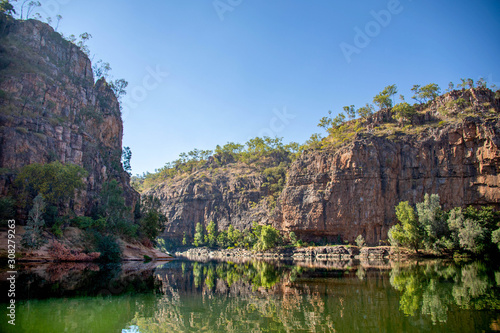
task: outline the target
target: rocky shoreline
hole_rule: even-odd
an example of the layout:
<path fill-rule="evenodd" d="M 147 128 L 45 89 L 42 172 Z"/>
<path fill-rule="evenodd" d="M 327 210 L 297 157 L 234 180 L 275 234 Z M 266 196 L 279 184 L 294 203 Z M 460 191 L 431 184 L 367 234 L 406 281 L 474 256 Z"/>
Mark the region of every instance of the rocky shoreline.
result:
<path fill-rule="evenodd" d="M 256 252 L 240 248 L 226 249 L 212 249 L 207 247 L 193 248 L 175 252 L 174 256 L 178 258 L 183 258 L 191 260 L 210 259 L 226 259 L 230 258 L 245 259 L 265 259 L 288 260 L 336 260 L 367 259 L 388 259 L 398 257 L 409 257 L 408 253 L 404 251 L 397 252 L 396 249 L 389 246 L 371 247 L 365 247 L 359 248 L 355 246 L 350 246 L 337 245 L 333 246 L 303 247 L 278 248 L 263 252 Z"/>

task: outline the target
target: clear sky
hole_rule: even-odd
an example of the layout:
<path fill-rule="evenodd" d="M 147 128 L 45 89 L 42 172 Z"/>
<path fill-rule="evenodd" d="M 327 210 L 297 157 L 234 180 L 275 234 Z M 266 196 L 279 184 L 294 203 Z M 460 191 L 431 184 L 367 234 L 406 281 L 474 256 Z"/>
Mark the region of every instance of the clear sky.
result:
<path fill-rule="evenodd" d="M 193 148 L 212 149 L 229 141 L 243 143 L 252 137 L 264 135 L 283 137 L 285 142 L 292 141 L 302 143 L 316 132 L 323 132 L 317 126 L 318 120 L 332 110 L 335 115 L 346 105 L 362 106 L 389 84 L 396 84 L 408 102 L 411 98 L 410 88 L 415 84 L 438 83 L 444 91 L 450 82 L 459 83 L 461 78 L 484 78 L 500 87 L 500 1 L 416 0 L 301 1 L 297 0 L 155 0 L 148 1 L 63 0 L 44 0 L 39 11 L 43 16 L 63 15 L 58 29 L 66 35 L 87 32 L 94 36 L 88 43 L 95 60 L 101 59 L 111 64 L 113 78 L 124 78 L 130 83 L 123 103 L 124 132 L 123 145 L 131 147 L 133 174 L 151 172 Z"/>

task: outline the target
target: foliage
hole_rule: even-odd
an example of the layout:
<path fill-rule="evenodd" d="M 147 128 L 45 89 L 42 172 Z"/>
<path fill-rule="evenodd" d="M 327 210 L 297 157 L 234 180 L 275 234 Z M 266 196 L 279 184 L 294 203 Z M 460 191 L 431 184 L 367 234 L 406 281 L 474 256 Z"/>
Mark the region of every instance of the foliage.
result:
<path fill-rule="evenodd" d="M 393 84 L 393 85 L 386 86 L 383 91 L 376 95 L 373 99 L 374 104 L 376 104 L 380 109 L 392 107 L 393 103 L 393 101 L 390 97 L 395 95 L 397 92 L 397 86 Z"/>
<path fill-rule="evenodd" d="M 2 225 L 3 225 L 5 221 L 5 226 L 7 221 L 7 220 L 12 219 L 14 218 L 15 210 L 15 201 L 10 197 L 3 197 L 1 198 L 0 199 L 0 218 Z"/>
<path fill-rule="evenodd" d="M 46 202 L 52 205 L 60 206 L 69 201 L 74 195 L 76 190 L 82 189 L 84 185 L 82 180 L 88 173 L 82 168 L 73 164 L 63 164 L 57 161 L 46 164 L 41 164 L 35 163 L 24 166 L 18 174 L 15 180 L 15 184 L 19 191 L 19 198 L 23 206 L 29 205 L 34 197 L 38 194 L 42 195 Z"/>
<path fill-rule="evenodd" d="M 499 250 L 500 250 L 500 228 L 495 230 L 492 233 L 492 243 L 497 245 Z"/>
<path fill-rule="evenodd" d="M 205 242 L 208 246 L 213 247 L 215 247 L 217 244 L 217 236 L 218 236 L 217 232 L 217 228 L 214 222 L 215 221 L 210 221 L 206 229 Z"/>
<path fill-rule="evenodd" d="M 356 111 L 359 116 L 360 117 L 365 119 L 372 115 L 373 114 L 373 110 L 374 108 L 372 104 L 366 103 L 367 104 L 363 107 L 361 107 Z"/>
<path fill-rule="evenodd" d="M 154 241 L 164 229 L 166 224 L 167 220 L 166 216 L 160 211 L 161 205 L 160 200 L 152 195 L 148 195 L 141 198 L 140 221 L 140 226 L 139 231 L 141 235 L 152 241 Z"/>
<path fill-rule="evenodd" d="M 94 75 L 96 79 L 100 79 L 102 77 L 107 78 L 111 70 L 111 66 L 108 62 L 104 62 L 101 60 L 97 60 L 92 67 Z"/>
<path fill-rule="evenodd" d="M 202 224 L 198 222 L 196 225 L 195 230 L 193 245 L 197 247 L 200 246 L 204 245 L 204 237 L 203 232 L 204 234 L 204 229 Z"/>
<path fill-rule="evenodd" d="M 108 83 L 109 86 L 114 93 L 117 98 L 119 99 L 123 96 L 126 95 L 126 89 L 128 85 L 128 82 L 124 79 L 118 79 Z"/>
<path fill-rule="evenodd" d="M 108 232 L 116 232 L 126 236 L 132 237 L 135 236 L 135 231 L 131 219 L 129 207 L 126 207 L 123 192 L 116 179 L 112 179 L 103 185 L 99 198 L 98 215 L 95 219 L 103 219 L 104 230 Z"/>
<path fill-rule="evenodd" d="M 358 235 L 356 239 L 355 240 L 356 245 L 361 248 L 361 247 L 365 246 L 365 240 L 363 236 L 362 235 Z"/>
<path fill-rule="evenodd" d="M 0 3 L 0 13 L 5 13 L 8 15 L 12 15 L 13 13 L 15 14 L 16 12 L 13 5 L 11 4 L 9 0 L 2 0 Z"/>
<path fill-rule="evenodd" d="M 116 238 L 112 235 L 102 235 L 98 233 L 95 233 L 96 241 L 97 247 L 96 245 L 97 250 L 100 254 L 99 260 L 105 262 L 119 262 L 121 259 L 121 250 Z"/>
<path fill-rule="evenodd" d="M 424 244 L 427 249 L 431 249 L 433 245 L 437 245 L 440 239 L 448 234 L 448 228 L 446 220 L 443 217 L 443 213 L 440 204 L 438 194 L 424 194 L 424 201 L 416 204 L 418 216 L 418 221 L 424 232 Z"/>
<path fill-rule="evenodd" d="M 344 106 L 343 109 L 344 112 L 350 120 L 351 120 L 355 119 L 356 115 L 355 105 L 351 105 L 349 106 Z"/>
<path fill-rule="evenodd" d="M 253 232 L 256 237 L 257 241 L 253 247 L 256 250 L 261 251 L 265 251 L 274 247 L 281 241 L 281 238 L 278 230 L 273 227 L 269 225 L 262 226 L 260 225 L 254 225 Z"/>
<path fill-rule="evenodd" d="M 103 231 L 105 226 L 105 219 L 102 218 L 94 220 L 93 218 L 86 216 L 79 216 L 72 219 L 71 224 L 83 230 L 90 229 L 95 229 L 101 231 Z"/>
<path fill-rule="evenodd" d="M 181 153 L 178 159 L 165 164 L 162 168 L 155 170 L 155 173 L 146 173 L 141 176 L 136 176 L 132 177 L 132 184 L 134 188 L 141 192 L 167 179 L 182 175 L 188 174 L 200 168 L 219 168 L 227 164 L 240 162 L 253 166 L 262 171 L 266 168 L 282 165 L 287 165 L 292 161 L 299 149 L 299 145 L 294 142 L 287 144 L 282 143 L 282 138 L 257 137 L 247 141 L 245 145 L 230 142 L 223 146 L 216 146 L 215 153 L 210 150 L 203 150 L 195 149 L 187 153 Z"/>
<path fill-rule="evenodd" d="M 422 228 L 419 224 L 414 210 L 407 201 L 404 201 L 399 203 L 396 207 L 396 214 L 397 218 L 401 224 L 397 224 L 390 228 L 389 233 L 389 237 L 394 240 L 399 244 L 405 246 L 409 246 L 417 252 L 420 247 L 423 236 L 423 232 Z"/>
<path fill-rule="evenodd" d="M 439 252 L 445 251 L 466 252 L 476 255 L 483 255 L 497 251 L 495 246 L 500 240 L 500 213 L 493 211 L 493 207 L 482 207 L 478 209 L 470 206 L 465 209 L 458 207 L 452 209 L 448 212 L 442 211 L 437 193 L 431 195 L 425 194 L 423 203 L 416 203 L 418 219 L 408 202 L 400 202 L 396 208 L 396 214 L 401 224 L 394 225 L 389 231 L 388 235 L 392 245 L 402 245 L 409 246 L 416 250 L 423 246 L 428 249 L 432 249 Z"/>
<path fill-rule="evenodd" d="M 412 118 L 416 113 L 415 108 L 406 102 L 402 102 L 395 105 L 392 110 L 394 113 L 393 118 L 399 120 L 403 125 L 406 121 L 411 123 Z"/>
<path fill-rule="evenodd" d="M 415 95 L 411 97 L 416 100 L 420 103 L 425 103 L 436 98 L 440 93 L 440 89 L 438 85 L 434 83 L 430 83 L 422 87 L 419 85 L 414 85 L 412 89 L 411 89 L 415 94 Z"/>
<path fill-rule="evenodd" d="M 131 170 L 132 170 L 130 162 L 131 162 L 132 153 L 130 147 L 124 147 L 122 153 L 122 160 L 123 168 L 130 176 L 131 174 Z"/>
<path fill-rule="evenodd" d="M 45 206 L 46 206 L 44 198 L 40 194 L 35 197 L 33 201 L 33 207 L 29 212 L 27 224 L 25 228 L 25 233 L 23 236 L 21 241 L 23 246 L 30 249 L 37 249 L 42 246 L 45 241 L 42 237 L 42 230 L 45 223 L 43 219 L 43 214 L 45 211 Z"/>

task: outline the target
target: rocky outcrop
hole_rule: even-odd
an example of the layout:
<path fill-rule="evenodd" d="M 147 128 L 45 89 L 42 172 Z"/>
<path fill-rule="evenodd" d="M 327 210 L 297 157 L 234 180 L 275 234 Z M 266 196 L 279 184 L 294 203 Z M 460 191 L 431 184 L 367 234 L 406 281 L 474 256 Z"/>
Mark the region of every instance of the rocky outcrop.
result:
<path fill-rule="evenodd" d="M 445 95 L 432 103 L 427 111 L 420 114 L 420 121 L 430 121 L 431 125 L 422 128 L 420 133 L 408 134 L 402 131 L 390 135 L 360 134 L 349 144 L 336 150 L 306 152 L 290 166 L 287 184 L 280 198 L 279 215 L 274 224 L 280 229 L 294 232 L 303 239 L 313 240 L 322 239 L 353 242 L 358 235 L 362 235 L 368 243 L 375 244 L 387 238 L 387 232 L 396 221 L 394 207 L 401 201 L 408 201 L 412 204 L 422 201 L 425 193 L 438 193 L 444 209 L 468 205 L 493 205 L 498 208 L 500 204 L 500 149 L 500 124 L 497 116 L 489 120 L 477 117 L 469 117 L 446 124 L 442 122 L 439 112 L 444 105 L 451 106 L 448 102 L 462 98 L 474 108 L 489 108 L 488 113 L 498 114 L 498 102 L 491 91 L 484 89 L 463 91 Z"/>
<path fill-rule="evenodd" d="M 262 172 L 240 163 L 229 164 L 222 168 L 205 167 L 189 175 L 167 180 L 149 192 L 160 199 L 169 220 L 164 237 L 181 239 L 184 233 L 192 237 L 196 223 L 208 224 L 212 219 L 224 231 L 231 224 L 240 229 L 249 228 L 252 221 L 273 225 L 284 232 L 293 231 L 302 240 L 341 244 L 347 241 L 353 244 L 356 237 L 362 235 L 368 244 L 375 245 L 386 239 L 388 230 L 396 221 L 394 207 L 401 201 L 408 201 L 412 204 L 422 201 L 426 193 L 438 193 L 444 209 L 469 205 L 492 205 L 500 209 L 499 173 L 500 169 L 500 127 L 499 118 L 500 102 L 490 89 L 478 88 L 450 92 L 425 105 L 421 105 L 412 120 L 412 125 L 404 127 L 393 119 L 391 110 L 383 110 L 370 117 L 363 125 L 363 129 L 340 146 L 318 150 L 306 151 L 288 167 L 286 184 L 277 201 L 276 210 L 266 200 L 267 194 L 262 188 L 263 179 Z"/>
<path fill-rule="evenodd" d="M 129 185 L 129 175 L 123 171 L 121 160 L 123 127 L 119 104 L 113 91 L 103 78 L 94 83 L 91 63 L 88 57 L 80 48 L 64 39 L 48 25 L 35 20 L 20 21 L 9 19 L 1 15 L 2 27 L 0 54 L 0 166 L 2 171 L 0 177 L 0 195 L 5 196 L 10 191 L 14 172 L 24 165 L 35 163 L 46 163 L 57 160 L 63 163 L 71 163 L 84 167 L 88 172 L 88 176 L 85 180 L 85 189 L 72 201 L 70 209 L 79 215 L 89 213 L 103 184 L 110 179 L 117 179 L 124 191 L 127 205 L 133 206 L 140 196 Z"/>
<path fill-rule="evenodd" d="M 262 175 L 253 167 L 238 163 L 225 168 L 211 170 L 207 168 L 195 171 L 187 177 L 178 177 L 171 179 L 148 191 L 143 195 L 153 195 L 161 200 L 162 209 L 168 220 L 163 236 L 169 239 L 181 240 L 184 234 L 191 239 L 195 232 L 195 227 L 198 222 L 205 226 L 213 220 L 219 230 L 226 230 L 231 224 L 237 229 L 242 230 L 250 228 L 253 221 L 269 223 L 269 206 L 266 198 L 267 192 L 261 188 L 264 181 Z"/>

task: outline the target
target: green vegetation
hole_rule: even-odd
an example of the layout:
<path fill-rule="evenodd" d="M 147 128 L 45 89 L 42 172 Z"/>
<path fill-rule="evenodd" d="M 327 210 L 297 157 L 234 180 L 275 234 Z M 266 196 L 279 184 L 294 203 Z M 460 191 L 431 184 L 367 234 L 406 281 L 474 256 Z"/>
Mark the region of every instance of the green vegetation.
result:
<path fill-rule="evenodd" d="M 419 102 L 420 104 L 425 103 L 438 97 L 440 92 L 440 89 L 438 85 L 434 83 L 429 84 L 422 87 L 419 85 L 414 85 L 412 89 L 411 89 L 415 94 L 412 98 Z"/>
<path fill-rule="evenodd" d="M 161 203 L 159 199 L 150 195 L 148 196 L 143 196 L 141 199 L 140 212 L 140 216 L 138 216 L 139 224 L 139 235 L 149 240 L 154 241 L 160 234 L 164 230 L 167 219 L 165 215 L 160 212 Z"/>
<path fill-rule="evenodd" d="M 438 254 L 445 253 L 469 254 L 478 256 L 496 252 L 500 239 L 500 213 L 494 212 L 492 207 L 483 207 L 479 210 L 471 206 L 464 209 L 457 207 L 447 212 L 443 211 L 439 202 L 439 196 L 435 194 L 430 195 L 426 194 L 423 202 L 416 204 L 416 211 L 407 201 L 401 202 L 396 206 L 396 215 L 400 223 L 390 228 L 388 236 L 393 246 L 407 246 L 418 252 L 419 249 L 431 250 Z"/>
<path fill-rule="evenodd" d="M 416 113 L 415 108 L 409 104 L 405 102 L 403 102 L 395 105 L 393 109 L 394 115 L 393 113 L 393 118 L 397 120 L 403 125 L 406 123 L 411 123 L 412 119 L 412 118 Z"/>
<path fill-rule="evenodd" d="M 97 250 L 100 254 L 99 260 L 105 262 L 119 262 L 121 259 L 121 250 L 118 244 L 115 236 L 111 235 L 104 235 L 97 233 L 94 234 L 96 246 Z"/>
<path fill-rule="evenodd" d="M 140 192 L 143 192 L 161 183 L 166 180 L 176 177 L 186 177 L 194 171 L 204 169 L 208 169 L 213 172 L 222 171 L 225 166 L 232 163 L 242 163 L 263 174 L 266 178 L 266 184 L 269 188 L 270 195 L 275 195 L 277 191 L 283 184 L 285 175 L 283 170 L 294 160 L 299 150 L 299 145 L 293 142 L 288 144 L 282 143 L 282 138 L 257 137 L 248 141 L 245 145 L 229 142 L 223 146 L 217 146 L 215 151 L 195 149 L 187 153 L 180 153 L 179 159 L 168 163 L 163 167 L 154 172 L 132 177 L 131 183 L 134 188 Z"/>
<path fill-rule="evenodd" d="M 35 197 L 33 201 L 33 206 L 29 213 L 27 224 L 25 228 L 25 234 L 23 235 L 22 242 L 23 246 L 32 249 L 37 249 L 43 245 L 45 241 L 42 237 L 42 229 L 45 223 L 43 219 L 43 215 L 45 211 L 46 204 L 43 198 L 40 194 Z"/>
<path fill-rule="evenodd" d="M 411 89 L 414 94 L 412 98 L 418 102 L 412 105 L 404 101 L 404 96 L 400 96 L 402 102 L 394 105 L 394 97 L 398 91 L 397 86 L 393 84 L 385 87 L 382 91 L 373 98 L 373 102 L 381 111 L 377 118 L 372 118 L 373 106 L 369 104 L 356 110 L 354 105 L 345 106 L 342 111 L 335 116 L 328 110 L 328 116 L 320 119 L 318 126 L 324 129 L 328 134 L 325 138 L 316 132 L 305 144 L 299 147 L 299 151 L 310 149 L 335 149 L 347 144 L 357 137 L 372 135 L 384 137 L 390 140 L 397 140 L 398 134 L 419 135 L 429 128 L 440 127 L 447 123 L 457 122 L 468 116 L 478 116 L 488 120 L 499 118 L 499 112 L 488 103 L 479 104 L 475 99 L 474 95 L 467 91 L 454 91 L 455 86 L 451 81 L 448 90 L 452 99 L 444 104 L 442 100 L 438 106 L 438 110 L 441 119 L 428 118 L 424 115 L 430 111 L 431 102 L 437 99 L 441 91 L 440 87 L 433 82 L 423 86 L 415 85 Z M 456 86 L 466 88 L 488 89 L 486 81 L 482 78 L 475 83 L 472 79 L 462 79 L 462 83 Z M 399 128 L 390 120 L 393 119 L 399 123 Z M 497 89 L 492 84 L 489 89 Z M 496 92 L 496 96 L 500 96 L 500 90 Z M 392 117 L 385 117 L 388 113 Z"/>
<path fill-rule="evenodd" d="M 400 301 L 400 309 L 405 315 L 414 316 L 421 314 L 430 316 L 433 323 L 446 322 L 448 318 L 448 310 L 452 307 L 457 306 L 462 309 L 491 310 L 500 310 L 500 304 L 498 296 L 498 281 L 487 266 L 481 262 L 476 262 L 465 264 L 458 262 L 453 262 L 446 265 L 438 263 L 417 264 L 402 268 L 397 267 L 392 270 L 390 281 L 392 286 L 402 293 Z"/>
<path fill-rule="evenodd" d="M 253 221 L 251 229 L 242 231 L 235 229 L 233 225 L 230 225 L 227 230 L 221 230 L 217 232 L 217 227 L 212 220 L 205 229 L 201 223 L 197 223 L 192 243 L 195 247 L 204 246 L 208 246 L 214 248 L 232 248 L 237 247 L 256 250 L 254 251 L 265 251 L 273 248 L 279 245 L 284 245 L 286 242 L 278 230 L 269 225 L 260 225 Z M 298 242 L 294 233 L 293 237 L 289 237 L 292 244 L 302 244 L 300 240 Z M 184 233 L 182 245 L 186 245 L 187 241 L 187 237 Z"/>
<path fill-rule="evenodd" d="M 383 91 L 376 95 L 373 99 L 374 104 L 378 106 L 381 109 L 387 108 L 391 108 L 393 104 L 393 99 L 389 98 L 397 93 L 397 87 L 394 83 L 393 85 L 386 86 Z"/>
<path fill-rule="evenodd" d="M 19 200 L 23 206 L 30 205 L 33 199 L 39 194 L 51 205 L 57 205 L 62 206 L 67 203 L 74 197 L 76 191 L 83 188 L 83 183 L 82 178 L 87 176 L 87 172 L 82 168 L 72 164 L 63 164 L 57 161 L 45 164 L 41 164 L 35 163 L 24 166 L 19 172 L 15 180 L 15 185 L 18 190 Z"/>
<path fill-rule="evenodd" d="M 356 245 L 360 248 L 365 246 L 365 240 L 363 236 L 362 235 L 358 235 L 356 239 L 355 240 Z"/>
<path fill-rule="evenodd" d="M 101 261 L 115 261 L 120 257 L 119 250 L 115 237 L 119 236 L 131 240 L 136 239 L 144 241 L 154 242 L 164 227 L 167 218 L 160 212 L 160 203 L 158 199 L 150 196 L 143 197 L 141 202 L 137 206 L 135 215 L 125 203 L 123 190 L 115 178 L 104 183 L 95 206 L 90 216 L 75 216 L 71 206 L 79 190 L 83 188 L 83 178 L 87 176 L 87 172 L 81 167 L 70 164 L 63 164 L 56 161 L 42 165 L 36 163 L 25 166 L 18 171 L 14 181 L 15 189 L 13 198 L 2 198 L 0 204 L 8 218 L 13 218 L 15 204 L 20 208 L 29 209 L 29 216 L 22 244 L 29 249 L 38 249 L 43 243 L 41 235 L 44 230 L 49 231 L 57 237 L 61 237 L 63 229 L 70 225 L 76 226 L 91 235 L 91 248 L 101 253 Z"/>

